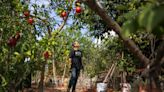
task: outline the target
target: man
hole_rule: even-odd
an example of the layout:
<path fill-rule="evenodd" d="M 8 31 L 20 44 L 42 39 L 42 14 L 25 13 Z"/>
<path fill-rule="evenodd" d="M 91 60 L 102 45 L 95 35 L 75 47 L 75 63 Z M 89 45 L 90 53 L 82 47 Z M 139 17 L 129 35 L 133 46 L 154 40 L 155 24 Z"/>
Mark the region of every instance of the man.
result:
<path fill-rule="evenodd" d="M 80 46 L 78 42 L 75 42 L 71 45 L 73 46 L 73 50 L 71 50 L 70 54 L 69 58 L 70 56 L 71 66 L 71 76 L 68 87 L 67 92 L 70 92 L 71 87 L 72 88 L 72 92 L 75 92 L 76 85 L 80 72 L 81 69 L 83 69 L 82 58 L 82 53 L 79 49 Z"/>

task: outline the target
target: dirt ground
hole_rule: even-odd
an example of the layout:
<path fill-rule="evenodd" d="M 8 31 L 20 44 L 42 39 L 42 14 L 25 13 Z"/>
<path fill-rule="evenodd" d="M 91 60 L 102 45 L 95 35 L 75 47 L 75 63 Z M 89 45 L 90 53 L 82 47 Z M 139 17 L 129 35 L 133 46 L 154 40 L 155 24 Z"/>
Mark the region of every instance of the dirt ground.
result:
<path fill-rule="evenodd" d="M 66 87 L 45 87 L 44 90 L 44 92 L 66 92 Z M 34 87 L 34 84 L 33 87 L 30 89 L 25 89 L 24 92 L 39 92 L 38 89 L 39 88 Z M 76 91 L 77 92 L 86 92 L 85 89 L 79 88 L 77 86 Z"/>

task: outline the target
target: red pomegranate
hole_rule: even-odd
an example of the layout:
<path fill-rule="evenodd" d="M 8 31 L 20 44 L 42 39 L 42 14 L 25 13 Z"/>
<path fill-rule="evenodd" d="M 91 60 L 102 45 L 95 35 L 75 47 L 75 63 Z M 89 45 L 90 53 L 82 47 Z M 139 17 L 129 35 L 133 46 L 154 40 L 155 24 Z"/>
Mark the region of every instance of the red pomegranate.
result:
<path fill-rule="evenodd" d="M 33 18 L 29 18 L 27 21 L 28 23 L 32 25 L 34 21 Z"/>
<path fill-rule="evenodd" d="M 46 59 L 50 58 L 48 57 L 50 56 L 48 51 L 45 51 L 44 54 L 44 58 Z"/>
<path fill-rule="evenodd" d="M 15 37 L 10 37 L 8 41 L 7 42 L 8 46 L 12 47 L 16 46 L 17 41 L 16 41 Z"/>
<path fill-rule="evenodd" d="M 27 18 L 28 17 L 30 16 L 30 12 L 28 11 L 24 11 L 23 15 L 24 14 Z"/>
<path fill-rule="evenodd" d="M 61 14 L 61 18 L 62 16 L 63 18 L 67 16 L 66 10 L 65 12 L 64 10 Z"/>
<path fill-rule="evenodd" d="M 76 13 L 81 13 L 81 7 L 77 6 L 76 9 Z"/>

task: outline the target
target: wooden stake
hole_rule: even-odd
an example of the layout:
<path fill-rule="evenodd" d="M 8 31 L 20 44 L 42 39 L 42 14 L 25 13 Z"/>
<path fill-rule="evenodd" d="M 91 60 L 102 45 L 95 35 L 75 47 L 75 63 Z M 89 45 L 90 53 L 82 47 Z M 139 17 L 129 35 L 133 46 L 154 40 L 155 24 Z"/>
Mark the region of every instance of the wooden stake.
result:
<path fill-rule="evenodd" d="M 113 63 L 107 74 L 103 82 L 104 83 L 106 83 L 109 75 L 110 75 L 112 70 L 114 66 L 114 65 Z"/>
<path fill-rule="evenodd" d="M 117 63 L 115 63 L 113 68 L 109 77 L 110 80 L 115 70 Z"/>

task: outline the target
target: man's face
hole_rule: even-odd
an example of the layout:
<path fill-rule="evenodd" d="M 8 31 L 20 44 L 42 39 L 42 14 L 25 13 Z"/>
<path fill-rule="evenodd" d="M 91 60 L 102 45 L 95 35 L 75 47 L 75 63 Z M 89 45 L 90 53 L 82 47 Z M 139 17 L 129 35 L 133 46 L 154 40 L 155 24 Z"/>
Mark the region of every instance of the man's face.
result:
<path fill-rule="evenodd" d="M 80 46 L 73 46 L 74 51 L 75 50 L 78 50 Z"/>

